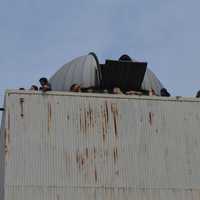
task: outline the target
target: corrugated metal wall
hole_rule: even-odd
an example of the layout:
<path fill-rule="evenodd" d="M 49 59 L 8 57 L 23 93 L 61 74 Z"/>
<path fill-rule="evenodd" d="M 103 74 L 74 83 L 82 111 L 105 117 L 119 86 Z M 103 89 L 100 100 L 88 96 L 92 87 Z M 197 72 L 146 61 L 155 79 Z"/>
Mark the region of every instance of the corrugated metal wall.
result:
<path fill-rule="evenodd" d="M 99 200 L 103 199 L 120 200 L 124 199 L 149 200 L 200 200 L 200 102 L 196 100 L 185 99 L 165 98 L 131 97 L 99 95 L 82 95 L 58 93 L 51 93 L 47 94 L 23 92 L 9 92 L 7 98 L 5 128 L 6 132 L 5 143 L 6 147 L 5 180 L 5 200 L 25 200 L 29 199 L 46 200 L 62 200 L 66 199 Z"/>

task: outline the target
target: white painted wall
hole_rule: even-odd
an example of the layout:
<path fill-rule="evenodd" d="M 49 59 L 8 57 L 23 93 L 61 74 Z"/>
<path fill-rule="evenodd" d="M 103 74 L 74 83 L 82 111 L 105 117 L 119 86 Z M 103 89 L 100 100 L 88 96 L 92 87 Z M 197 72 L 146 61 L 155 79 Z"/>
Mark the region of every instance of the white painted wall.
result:
<path fill-rule="evenodd" d="M 23 200 L 27 199 L 48 200 L 80 199 L 84 200 L 103 199 L 121 200 L 127 199 L 146 200 L 200 200 L 200 101 L 196 99 L 147 97 L 81 94 L 51 92 L 46 94 L 26 92 L 11 91 L 7 93 L 5 120 L 2 124 L 6 131 L 5 142 L 7 146 L 7 151 L 5 157 L 5 200 Z M 24 103 L 19 103 L 22 98 Z"/>

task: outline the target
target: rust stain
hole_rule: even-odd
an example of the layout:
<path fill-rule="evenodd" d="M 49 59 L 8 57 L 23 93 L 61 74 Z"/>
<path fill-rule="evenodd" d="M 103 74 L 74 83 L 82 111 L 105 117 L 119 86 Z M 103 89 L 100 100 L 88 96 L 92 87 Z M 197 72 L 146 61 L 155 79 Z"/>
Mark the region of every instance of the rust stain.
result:
<path fill-rule="evenodd" d="M 118 159 L 118 150 L 116 146 L 113 150 L 114 161 L 115 165 Z"/>
<path fill-rule="evenodd" d="M 94 127 L 96 127 L 97 123 L 100 123 L 103 142 L 105 142 L 107 133 L 108 133 L 109 123 L 109 114 L 108 105 L 106 101 L 105 104 L 106 105 L 101 105 L 99 113 L 97 110 L 95 112 L 90 104 L 88 106 L 82 105 L 78 106 L 80 107 L 79 121 L 80 127 L 79 125 L 80 131 L 80 132 L 84 134 L 85 135 L 89 133 L 94 133 Z"/>
<path fill-rule="evenodd" d="M 76 162 L 80 169 L 81 166 L 80 165 L 80 160 L 79 151 L 77 151 L 76 154 Z"/>
<path fill-rule="evenodd" d="M 81 160 L 81 165 L 82 167 L 85 163 L 85 161 L 84 157 L 81 156 L 80 158 Z"/>
<path fill-rule="evenodd" d="M 109 115 L 108 108 L 108 104 L 106 100 L 105 104 L 105 108 L 106 116 L 107 123 L 108 125 Z"/>
<path fill-rule="evenodd" d="M 10 112 L 8 109 L 8 119 L 7 130 L 5 127 L 4 132 L 4 138 L 5 142 L 4 140 L 5 144 L 4 142 L 5 146 L 5 154 L 7 159 L 9 156 L 10 141 L 10 123 L 11 125 L 10 120 Z"/>
<path fill-rule="evenodd" d="M 103 136 L 102 134 L 103 140 L 104 143 L 106 139 L 106 136 L 103 130 Z"/>
<path fill-rule="evenodd" d="M 103 153 L 104 157 L 107 158 L 108 158 L 109 154 L 108 150 L 105 150 Z"/>
<path fill-rule="evenodd" d="M 102 125 L 102 132 L 103 142 L 105 142 L 106 136 L 106 126 L 105 122 L 104 111 L 103 110 L 101 111 L 102 117 L 101 121 Z M 102 107 L 101 108 L 102 110 Z"/>
<path fill-rule="evenodd" d="M 108 105 L 107 101 L 105 101 L 104 105 L 101 106 L 101 114 L 102 130 L 102 137 L 104 143 L 106 140 L 106 135 L 108 134 L 109 122 L 109 116 Z"/>
<path fill-rule="evenodd" d="M 156 134 L 158 134 L 158 129 L 156 129 Z"/>
<path fill-rule="evenodd" d="M 115 171 L 115 173 L 118 177 L 119 175 L 119 170 Z"/>
<path fill-rule="evenodd" d="M 10 149 L 9 151 L 10 145 L 10 132 L 5 129 L 4 131 L 5 145 L 5 154 L 7 159 L 9 156 Z"/>
<path fill-rule="evenodd" d="M 84 122 L 85 132 L 85 134 L 88 128 L 87 123 L 87 112 L 88 111 L 84 110 Z"/>
<path fill-rule="evenodd" d="M 76 162 L 78 165 L 79 161 L 79 152 L 77 150 L 76 155 Z"/>
<path fill-rule="evenodd" d="M 118 136 L 117 124 L 116 117 L 114 117 L 114 124 L 115 136 Z"/>
<path fill-rule="evenodd" d="M 84 133 L 85 133 L 85 127 L 82 117 L 83 119 L 82 114 L 82 109 L 80 107 L 80 131 Z"/>
<path fill-rule="evenodd" d="M 10 111 L 8 109 L 8 131 L 10 131 Z"/>
<path fill-rule="evenodd" d="M 5 144 L 5 152 L 6 158 L 8 154 L 8 150 L 7 137 L 7 132 L 5 128 L 4 132 L 4 136 Z"/>
<path fill-rule="evenodd" d="M 87 147 L 85 151 L 86 159 L 90 158 L 89 157 L 89 152 Z"/>
<path fill-rule="evenodd" d="M 10 146 L 10 132 L 8 132 L 7 137 L 8 146 Z"/>
<path fill-rule="evenodd" d="M 81 154 L 78 150 L 76 153 L 76 162 L 80 170 L 85 164 L 85 162 L 86 160 L 82 152 Z"/>
<path fill-rule="evenodd" d="M 154 114 L 151 112 L 149 112 L 149 123 L 152 127 L 153 123 L 153 120 Z"/>
<path fill-rule="evenodd" d="M 51 105 L 52 104 L 48 103 L 48 132 L 49 134 L 51 128 L 52 114 L 52 110 Z"/>
<path fill-rule="evenodd" d="M 21 112 L 21 116 L 23 119 L 24 115 L 24 109 L 23 105 L 24 101 L 24 98 L 20 98 L 20 102 Z"/>
<path fill-rule="evenodd" d="M 92 110 L 90 104 L 89 107 L 87 111 L 87 118 L 89 121 L 90 126 L 94 127 L 93 118 L 92 113 L 93 115 Z"/>
<path fill-rule="evenodd" d="M 66 172 L 68 172 L 70 176 L 70 169 L 69 167 L 71 160 L 71 154 L 66 152 L 65 154 L 66 166 Z"/>
<path fill-rule="evenodd" d="M 75 154 L 72 154 L 75 156 L 75 160 L 78 168 L 80 170 L 87 170 L 86 166 L 87 166 L 88 163 L 94 163 L 95 166 L 95 162 L 97 155 L 97 149 L 94 147 L 90 148 L 92 149 L 86 148 L 80 151 L 80 149 L 76 150 Z M 69 155 L 68 157 L 66 153 L 66 166 L 68 161 L 69 163 L 70 161 Z M 116 157 L 118 157 L 118 153 L 116 149 Z"/>
<path fill-rule="evenodd" d="M 118 129 L 117 125 L 118 119 L 118 113 L 117 104 L 113 104 L 115 103 L 111 104 L 111 111 L 113 116 L 114 130 L 115 136 L 118 137 Z"/>
<path fill-rule="evenodd" d="M 93 151 L 94 155 L 94 159 L 96 159 L 96 148 L 94 147 Z"/>
<path fill-rule="evenodd" d="M 94 170 L 95 181 L 97 184 L 98 178 L 96 166 Z"/>
<path fill-rule="evenodd" d="M 89 132 L 93 132 L 88 130 L 92 130 L 90 129 L 94 128 L 95 124 L 94 115 L 91 107 L 89 104 L 88 108 L 83 107 L 85 108 L 83 109 L 80 108 L 80 130 L 83 134 L 87 134 Z M 81 108 L 81 105 L 80 106 Z"/>

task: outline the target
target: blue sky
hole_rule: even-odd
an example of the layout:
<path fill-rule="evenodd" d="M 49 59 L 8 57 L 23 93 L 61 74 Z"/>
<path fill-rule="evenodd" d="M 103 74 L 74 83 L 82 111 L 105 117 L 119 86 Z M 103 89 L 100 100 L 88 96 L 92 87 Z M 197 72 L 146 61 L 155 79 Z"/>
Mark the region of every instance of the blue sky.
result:
<path fill-rule="evenodd" d="M 200 27 L 199 22 L 200 14 L 199 9 L 200 5 L 200 1 L 194 0 L 189 1 L 185 0 L 121 0 L 54 0 L 0 0 L 0 71 L 1 75 L 0 82 L 0 102 L 2 105 L 2 97 L 5 89 L 10 88 L 29 87 L 33 83 L 37 84 L 37 80 L 42 76 L 50 77 L 58 68 L 75 57 L 86 54 L 91 51 L 95 51 L 102 63 L 107 58 L 117 59 L 122 53 L 126 53 L 136 59 L 143 61 L 147 61 L 149 66 L 156 74 L 173 95 L 193 96 L 200 87 L 200 81 L 199 77 L 200 69 Z"/>

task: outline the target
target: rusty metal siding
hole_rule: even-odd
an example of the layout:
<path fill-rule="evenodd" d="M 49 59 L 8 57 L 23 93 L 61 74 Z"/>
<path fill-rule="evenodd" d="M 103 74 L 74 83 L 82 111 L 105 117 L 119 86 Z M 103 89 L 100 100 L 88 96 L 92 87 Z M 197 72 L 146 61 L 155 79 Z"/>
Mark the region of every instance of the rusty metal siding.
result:
<path fill-rule="evenodd" d="M 4 123 L 9 132 L 5 142 L 7 146 L 5 161 L 5 200 L 22 200 L 34 198 L 39 200 L 52 199 L 60 200 L 69 199 L 80 199 L 84 200 L 101 199 L 125 199 L 184 200 L 200 200 L 200 136 L 199 132 L 200 124 L 200 101 L 191 99 L 159 98 L 94 95 L 83 95 L 56 93 L 46 94 L 26 92 L 10 92 L 6 104 L 6 118 Z"/>

